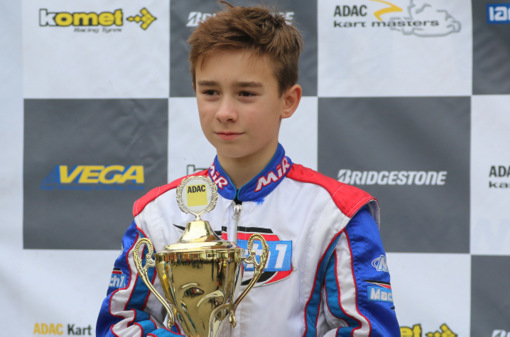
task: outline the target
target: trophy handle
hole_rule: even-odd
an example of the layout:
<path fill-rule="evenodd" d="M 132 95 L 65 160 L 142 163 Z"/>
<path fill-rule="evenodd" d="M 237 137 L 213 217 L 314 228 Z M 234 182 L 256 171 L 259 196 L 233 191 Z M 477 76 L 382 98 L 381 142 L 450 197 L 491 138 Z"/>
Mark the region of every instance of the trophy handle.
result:
<path fill-rule="evenodd" d="M 136 244 L 133 251 L 134 261 L 136 267 L 139 273 L 141 278 L 145 284 L 153 294 L 164 306 L 168 313 L 168 318 L 167 323 L 168 327 L 173 326 L 175 322 L 175 318 L 172 310 L 170 305 L 164 297 L 158 292 L 149 279 L 148 274 L 148 268 L 156 266 L 154 259 L 153 260 L 154 247 L 151 241 L 147 238 L 141 238 Z M 148 253 L 146 255 L 146 261 L 145 265 L 142 265 L 142 259 L 140 256 L 140 248 L 142 245 L 146 245 L 148 249 Z"/>
<path fill-rule="evenodd" d="M 266 264 L 269 252 L 269 247 L 266 241 L 261 234 L 252 234 L 248 241 L 247 248 L 249 255 L 243 259 L 247 264 L 253 264 L 255 269 L 253 277 L 245 289 L 236 300 L 229 311 L 229 320 L 233 327 L 235 327 L 237 322 L 235 315 L 235 311 L 240 302 L 244 299 L 248 292 L 253 288 L 255 284 L 259 279 L 263 272 Z M 257 262 L 256 257 L 256 253 L 253 249 L 253 244 L 255 240 L 259 240 L 261 242 L 263 251 L 260 257 L 260 262 Z"/>

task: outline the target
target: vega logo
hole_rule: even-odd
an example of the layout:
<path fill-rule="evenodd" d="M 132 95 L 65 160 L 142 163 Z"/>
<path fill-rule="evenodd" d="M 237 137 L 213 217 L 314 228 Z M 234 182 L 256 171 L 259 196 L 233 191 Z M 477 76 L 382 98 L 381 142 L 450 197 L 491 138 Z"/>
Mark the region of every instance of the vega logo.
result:
<path fill-rule="evenodd" d="M 83 28 L 98 28 L 100 25 L 103 29 L 103 32 L 109 32 L 112 30 L 107 27 L 124 27 L 124 14 L 122 9 L 117 9 L 113 11 L 93 12 L 51 12 L 46 9 L 39 9 L 39 25 L 42 27 L 75 27 L 75 31 L 78 32 L 88 31 Z M 139 15 L 128 16 L 126 20 L 129 22 L 139 23 L 141 29 L 146 30 L 156 19 L 146 8 L 142 8 Z M 92 29 L 89 31 L 98 31 Z"/>
<path fill-rule="evenodd" d="M 42 190 L 103 190 L 144 190 L 144 167 L 140 165 L 125 166 L 119 165 L 111 165 L 107 166 L 101 165 L 77 165 L 70 169 L 67 165 L 57 165 L 45 178 L 41 183 Z"/>

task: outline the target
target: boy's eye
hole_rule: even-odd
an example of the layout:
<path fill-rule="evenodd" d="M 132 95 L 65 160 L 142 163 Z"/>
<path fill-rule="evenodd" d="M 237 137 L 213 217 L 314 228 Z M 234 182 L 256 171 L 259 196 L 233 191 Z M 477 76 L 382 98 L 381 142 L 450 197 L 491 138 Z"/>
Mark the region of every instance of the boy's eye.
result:
<path fill-rule="evenodd" d="M 238 93 L 240 94 L 239 95 L 243 97 L 248 97 L 255 96 L 256 94 L 252 92 L 246 91 L 242 91 Z"/>
<path fill-rule="evenodd" d="M 204 90 L 203 93 L 205 95 L 211 96 L 216 95 L 219 93 L 215 90 L 210 89 L 208 90 Z"/>

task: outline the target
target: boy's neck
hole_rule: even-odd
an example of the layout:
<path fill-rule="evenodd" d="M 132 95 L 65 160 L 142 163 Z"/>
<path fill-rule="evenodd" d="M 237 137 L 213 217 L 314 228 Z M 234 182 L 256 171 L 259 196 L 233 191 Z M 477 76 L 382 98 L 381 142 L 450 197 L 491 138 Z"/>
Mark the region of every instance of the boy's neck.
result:
<path fill-rule="evenodd" d="M 255 160 L 251 158 L 247 157 L 241 158 L 242 159 L 234 158 L 222 157 L 218 154 L 218 159 L 221 165 L 222 169 L 226 172 L 230 179 L 237 189 L 239 189 L 250 181 L 262 171 L 272 159 L 276 151 L 276 148 L 267 158 L 259 159 L 261 158 Z"/>

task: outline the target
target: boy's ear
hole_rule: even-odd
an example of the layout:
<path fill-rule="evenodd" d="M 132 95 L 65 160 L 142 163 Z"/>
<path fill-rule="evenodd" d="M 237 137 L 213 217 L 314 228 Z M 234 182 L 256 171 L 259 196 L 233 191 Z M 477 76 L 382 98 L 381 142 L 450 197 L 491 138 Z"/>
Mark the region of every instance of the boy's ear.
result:
<path fill-rule="evenodd" d="M 282 96 L 283 100 L 283 108 L 281 114 L 281 118 L 287 118 L 291 117 L 296 110 L 300 102 L 302 94 L 302 90 L 301 85 L 295 84 L 284 92 Z"/>

